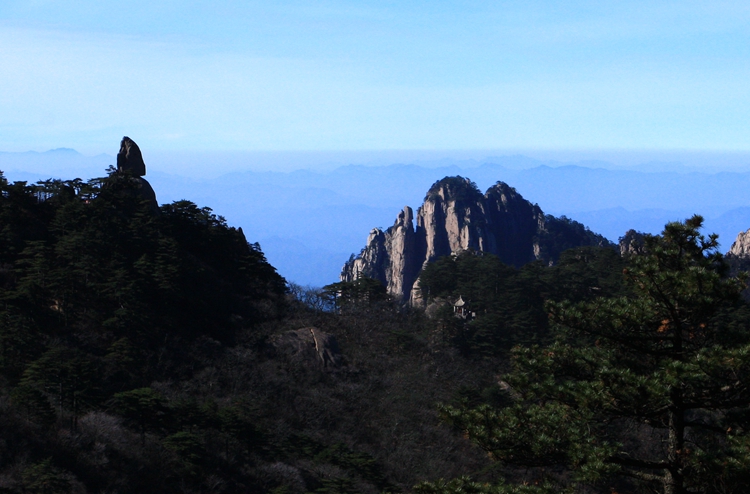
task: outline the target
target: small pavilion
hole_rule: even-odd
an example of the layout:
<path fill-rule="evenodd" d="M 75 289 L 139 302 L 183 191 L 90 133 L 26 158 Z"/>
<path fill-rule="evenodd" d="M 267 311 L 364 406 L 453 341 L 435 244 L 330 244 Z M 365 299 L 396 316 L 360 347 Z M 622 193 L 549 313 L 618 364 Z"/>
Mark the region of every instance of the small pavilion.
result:
<path fill-rule="evenodd" d="M 459 298 L 453 305 L 454 309 L 454 315 L 461 318 L 465 319 L 469 318 L 471 314 L 466 306 L 466 302 L 462 298 L 460 295 Z"/>

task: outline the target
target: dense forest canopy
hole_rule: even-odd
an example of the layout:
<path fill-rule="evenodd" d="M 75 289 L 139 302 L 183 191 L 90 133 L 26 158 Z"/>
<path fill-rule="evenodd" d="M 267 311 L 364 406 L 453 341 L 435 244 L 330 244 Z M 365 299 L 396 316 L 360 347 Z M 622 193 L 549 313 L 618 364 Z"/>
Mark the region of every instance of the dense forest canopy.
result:
<path fill-rule="evenodd" d="M 108 177 L 84 183 L 51 181 L 34 185 L 2 183 L 0 247 L 4 290 L 3 316 L 21 342 L 26 340 L 25 332 L 34 331 L 34 347 L 4 344 L 3 349 L 16 348 L 17 356 L 3 355 L 3 366 L 8 371 L 20 375 L 28 362 L 49 346 L 68 345 L 101 356 L 117 341 L 139 346 L 174 338 L 193 338 L 201 334 L 222 341 L 231 340 L 239 328 L 252 325 L 275 315 L 284 305 L 285 282 L 266 261 L 258 246 L 248 244 L 241 231 L 228 227 L 223 219 L 187 201 L 164 205 L 157 214 L 138 196 L 131 176 L 115 173 Z"/>
<path fill-rule="evenodd" d="M 491 254 L 466 251 L 454 256 L 446 256 L 427 266 L 420 277 L 420 288 L 431 309 L 436 309 L 454 345 L 468 357 L 474 357 L 506 354 L 514 345 L 541 341 L 547 336 L 548 320 L 544 303 L 548 300 L 567 300 L 582 301 L 604 294 L 614 295 L 622 292 L 624 288 L 621 272 L 626 263 L 613 248 L 580 247 L 563 252 L 557 264 L 549 267 L 542 261 L 530 263 L 519 269 L 503 264 L 498 257 Z M 454 318 L 451 303 L 461 297 L 471 314 L 468 320 Z"/>
<path fill-rule="evenodd" d="M 717 236 L 704 237 L 699 231 L 703 218 L 696 216 L 684 223 L 669 223 L 661 236 L 645 235 L 641 253 L 631 256 L 623 272 L 627 291 L 620 295 L 604 294 L 577 302 L 548 300 L 545 306 L 551 321 L 550 341 L 543 345 L 517 346 L 513 351 L 503 404 L 443 406 L 444 417 L 483 447 L 496 461 L 525 468 L 525 488 L 504 484 L 483 486 L 464 479 L 420 485 L 420 492 L 524 492 L 533 493 L 588 492 L 658 492 L 667 494 L 745 492 L 750 482 L 749 430 L 750 426 L 750 313 L 740 294 L 746 287 L 746 276 L 728 277 L 729 266 L 717 250 Z"/>
<path fill-rule="evenodd" d="M 230 344 L 245 330 L 277 317 L 286 309 L 286 283 L 266 261 L 258 245 L 248 244 L 241 231 L 228 227 L 224 219 L 186 200 L 154 209 L 138 195 L 138 183 L 131 175 L 113 172 L 108 177 L 87 182 L 52 180 L 31 185 L 0 180 L 0 316 L 0 369 L 6 394 L 10 390 L 10 403 L 32 423 L 44 428 L 56 423 L 77 432 L 79 418 L 87 412 L 104 408 L 119 410 L 127 420 L 136 415 L 141 432 L 153 426 L 164 399 L 148 387 L 152 382 L 179 378 L 192 363 L 182 352 L 196 339 Z M 20 439 L 5 445 L 32 456 L 35 448 Z M 36 468 L 53 471 L 52 463 L 43 458 Z M 179 413 L 174 415 L 176 423 L 186 418 Z"/>

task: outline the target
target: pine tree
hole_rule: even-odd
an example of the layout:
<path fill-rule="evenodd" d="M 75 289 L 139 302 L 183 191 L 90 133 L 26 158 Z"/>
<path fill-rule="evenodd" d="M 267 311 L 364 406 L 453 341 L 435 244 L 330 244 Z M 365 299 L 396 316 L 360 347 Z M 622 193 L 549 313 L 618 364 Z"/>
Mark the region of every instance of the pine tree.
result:
<path fill-rule="evenodd" d="M 165 400 L 161 394 L 151 388 L 140 388 L 134 390 L 118 393 L 113 396 L 114 406 L 116 412 L 135 424 L 139 430 L 141 438 L 141 444 L 145 446 L 145 436 L 148 429 L 153 428 L 157 428 L 166 411 Z"/>
<path fill-rule="evenodd" d="M 553 344 L 514 349 L 512 370 L 502 383 L 507 391 L 507 407 L 442 407 L 445 417 L 502 463 L 527 467 L 525 479 L 532 492 L 634 491 L 641 487 L 668 494 L 739 492 L 750 480 L 750 456 L 746 434 L 750 426 L 750 333 L 747 307 L 739 295 L 746 284 L 744 278 L 727 277 L 727 264 L 717 250 L 717 236 L 701 236 L 702 217 L 696 216 L 683 223 L 669 223 L 661 235 L 646 237 L 644 253 L 632 257 L 624 275 L 631 291 L 628 295 L 576 303 L 548 303 L 555 338 Z M 462 482 L 443 483 L 438 491 L 455 491 L 468 485 Z M 496 486 L 492 492 L 517 492 L 514 487 Z M 422 485 L 423 492 L 434 492 L 438 484 Z"/>
<path fill-rule="evenodd" d="M 71 415 L 71 429 L 77 429 L 77 422 L 81 412 L 91 407 L 98 399 L 98 375 L 96 363 L 91 357 L 77 350 L 60 346 L 51 348 L 35 361 L 28 366 L 21 381 L 21 387 L 30 388 L 46 393 L 53 398 L 61 417 L 66 409 Z"/>

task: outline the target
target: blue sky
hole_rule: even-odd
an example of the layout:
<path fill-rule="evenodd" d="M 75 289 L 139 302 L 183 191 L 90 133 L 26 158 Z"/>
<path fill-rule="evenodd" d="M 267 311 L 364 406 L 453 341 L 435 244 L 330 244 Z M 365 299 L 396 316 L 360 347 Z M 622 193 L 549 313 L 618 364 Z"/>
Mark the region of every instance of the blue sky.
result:
<path fill-rule="evenodd" d="M 70 147 L 89 154 L 114 153 L 121 135 L 131 135 L 143 149 L 205 151 L 411 149 L 693 149 L 750 151 L 750 3 L 726 1 L 441 1 L 206 1 L 4 0 L 0 5 L 0 151 L 20 151 Z"/>

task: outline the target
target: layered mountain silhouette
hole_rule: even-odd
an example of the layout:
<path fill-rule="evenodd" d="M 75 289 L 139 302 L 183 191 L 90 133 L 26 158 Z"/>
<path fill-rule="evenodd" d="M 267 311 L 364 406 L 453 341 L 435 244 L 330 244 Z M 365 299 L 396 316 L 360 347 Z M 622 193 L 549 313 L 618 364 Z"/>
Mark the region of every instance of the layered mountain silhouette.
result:
<path fill-rule="evenodd" d="M 418 276 L 426 264 L 438 258 L 468 250 L 495 254 L 505 263 L 517 266 L 536 260 L 554 262 L 562 251 L 574 247 L 588 245 L 612 245 L 607 239 L 590 231 L 581 224 L 564 217 L 557 218 L 544 214 L 540 207 L 524 199 L 514 188 L 503 182 L 497 182 L 483 194 L 471 180 L 460 176 L 443 178 L 432 185 L 416 215 L 416 228 L 413 210 L 407 206 L 399 213 L 394 225 L 384 231 L 378 228 L 371 230 L 365 247 L 356 258 L 353 254 L 343 267 L 340 277 L 341 281 L 353 281 L 361 277 L 369 277 L 381 281 L 392 296 L 402 301 L 417 303 L 419 299 Z"/>

